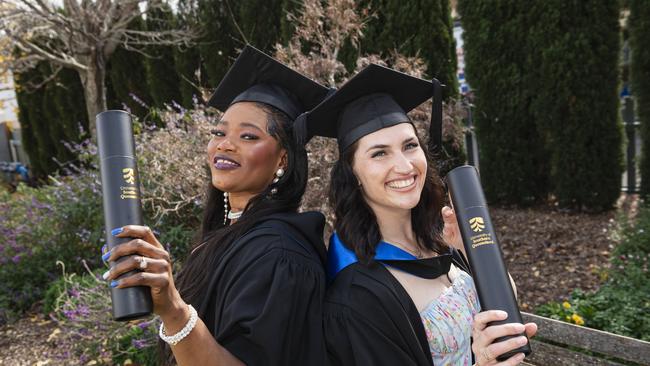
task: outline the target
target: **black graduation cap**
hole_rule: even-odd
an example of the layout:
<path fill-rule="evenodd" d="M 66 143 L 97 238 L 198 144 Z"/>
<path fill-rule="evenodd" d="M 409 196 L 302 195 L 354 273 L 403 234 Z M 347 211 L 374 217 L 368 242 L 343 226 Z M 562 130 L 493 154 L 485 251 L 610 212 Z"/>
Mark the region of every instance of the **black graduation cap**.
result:
<path fill-rule="evenodd" d="M 375 64 L 370 64 L 347 82 L 338 90 L 306 115 L 306 141 L 313 136 L 335 137 L 338 141 L 339 151 L 343 151 L 362 137 L 375 131 L 401 123 L 410 121 L 406 113 L 433 96 L 434 98 L 431 128 L 431 145 L 439 149 L 440 143 L 442 114 L 441 101 L 441 85 L 437 80 L 429 81 L 414 77 L 392 69 Z"/>
<path fill-rule="evenodd" d="M 220 83 L 207 104 L 224 112 L 232 104 L 243 101 L 260 102 L 270 105 L 284 112 L 293 120 L 306 111 L 313 108 L 324 99 L 328 92 L 328 88 L 295 71 L 264 53 L 247 44 Z"/>

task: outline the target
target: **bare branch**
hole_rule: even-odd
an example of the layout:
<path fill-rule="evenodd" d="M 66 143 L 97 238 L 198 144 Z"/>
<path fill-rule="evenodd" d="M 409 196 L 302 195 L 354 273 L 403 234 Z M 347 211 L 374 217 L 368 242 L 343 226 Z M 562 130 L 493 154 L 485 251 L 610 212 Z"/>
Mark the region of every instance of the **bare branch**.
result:
<path fill-rule="evenodd" d="M 181 45 L 186 46 L 199 36 L 189 29 L 177 29 L 158 31 L 149 31 L 129 29 L 134 21 L 142 17 L 144 13 L 166 5 L 160 0 L 62 0 L 62 8 L 57 7 L 51 0 L 0 0 L 0 70 L 20 71 L 35 66 L 38 62 L 45 61 L 49 63 L 56 69 L 63 67 L 74 69 L 78 72 L 84 89 L 88 118 L 92 120 L 100 112 L 106 108 L 106 101 L 104 80 L 107 62 L 120 44 L 127 49 L 145 53 L 146 47 L 153 45 Z M 147 8 L 143 11 L 140 6 L 146 4 Z"/>

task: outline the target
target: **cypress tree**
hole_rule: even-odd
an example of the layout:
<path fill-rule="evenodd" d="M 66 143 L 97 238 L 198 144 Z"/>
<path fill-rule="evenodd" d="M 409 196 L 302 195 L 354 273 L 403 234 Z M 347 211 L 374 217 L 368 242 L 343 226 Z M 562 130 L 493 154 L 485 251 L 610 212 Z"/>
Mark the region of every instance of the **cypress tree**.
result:
<path fill-rule="evenodd" d="M 83 138 L 81 131 L 88 131 L 88 123 L 85 110 L 83 89 L 78 74 L 73 70 L 63 68 L 57 76 L 41 87 L 36 89 L 52 72 L 51 67 L 45 63 L 40 63 L 37 67 L 15 75 L 17 97 L 23 144 L 25 150 L 29 157 L 33 176 L 41 178 L 58 170 L 60 166 L 56 161 L 63 163 L 75 160 L 75 154 L 66 146 L 64 142 L 78 142 Z"/>
<path fill-rule="evenodd" d="M 296 16 L 302 11 L 303 7 L 303 0 L 282 0 L 281 8 L 282 8 L 280 23 L 280 34 L 281 34 L 279 42 L 285 45 L 289 42 L 295 31 L 295 27 L 293 23 L 289 21 L 288 14 L 290 13 Z"/>
<path fill-rule="evenodd" d="M 607 209 L 613 206 L 620 194 L 622 166 L 622 132 L 618 110 L 619 51 L 620 47 L 619 21 L 620 7 L 617 1 L 581 0 L 547 0 L 532 7 L 531 12 L 537 15 L 532 32 L 535 37 L 531 44 L 540 53 L 536 66 L 535 90 L 533 108 L 538 127 L 542 131 L 550 156 L 552 189 L 561 206 L 578 209 L 595 210 Z"/>
<path fill-rule="evenodd" d="M 195 86 L 198 82 L 195 77 L 195 72 L 201 68 L 201 59 L 198 45 L 194 45 L 188 48 L 174 48 L 173 52 L 175 72 L 179 80 L 179 90 L 180 98 L 179 103 L 186 108 L 190 108 L 193 103 L 193 97 L 199 93 Z M 178 4 L 178 13 L 176 18 L 180 27 L 189 27 L 200 30 L 204 32 L 207 31 L 199 26 L 199 19 L 194 1 L 190 0 L 180 0 Z"/>
<path fill-rule="evenodd" d="M 393 49 L 407 56 L 414 56 L 418 55 L 427 63 L 427 73 L 428 77 L 434 77 L 447 86 L 444 90 L 445 98 L 457 94 L 455 42 L 453 36 L 453 30 L 449 0 L 418 0 L 414 1 L 386 0 L 362 0 L 360 6 L 370 5 L 370 10 L 377 16 L 369 21 L 366 27 L 364 39 L 361 43 L 361 52 L 366 53 L 373 53 L 385 55 Z"/>
<path fill-rule="evenodd" d="M 287 0 L 269 0 L 261 2 L 254 0 L 244 0 L 235 2 L 222 0 L 198 0 L 198 17 L 204 36 L 200 42 L 200 52 L 207 76 L 208 85 L 214 88 L 219 83 L 238 54 L 237 50 L 243 48 L 246 42 L 267 53 L 272 53 L 275 44 L 282 41 L 282 18 L 287 16 L 282 7 L 287 4 Z"/>
<path fill-rule="evenodd" d="M 641 178 L 641 193 L 645 196 L 650 195 L 650 2 L 642 0 L 630 0 L 629 4 L 630 10 L 629 24 L 630 40 L 630 45 L 632 53 L 631 62 L 631 72 L 632 94 L 635 96 L 637 116 L 641 123 L 642 156 L 640 164 Z"/>
<path fill-rule="evenodd" d="M 546 198 L 548 191 L 548 165 L 543 140 L 537 130 L 531 107 L 534 91 L 529 87 L 535 66 L 530 57 L 529 40 L 526 30 L 535 19 L 535 15 L 529 11 L 529 4 L 516 0 L 503 0 L 498 2 L 483 0 L 459 0 L 458 7 L 463 28 L 467 80 L 475 90 L 475 123 L 480 155 L 481 178 L 487 198 L 493 202 L 527 204 Z"/>
<path fill-rule="evenodd" d="M 55 102 L 64 135 L 64 140 L 70 142 L 78 142 L 89 135 L 83 135 L 89 133 L 89 122 L 85 109 L 84 90 L 77 72 L 70 69 L 62 69 L 59 73 L 57 80 L 58 91 L 55 96 Z"/>
<path fill-rule="evenodd" d="M 58 166 L 53 159 L 56 155 L 56 147 L 52 139 L 48 125 L 48 116 L 45 109 L 46 105 L 46 92 L 44 87 L 38 87 L 51 72 L 48 63 L 42 62 L 35 67 L 22 73 L 15 75 L 17 87 L 17 99 L 19 107 L 19 118 L 21 125 L 23 146 L 30 159 L 32 174 L 36 177 L 42 178 L 57 170 Z"/>
<path fill-rule="evenodd" d="M 151 57 L 145 58 L 146 79 L 149 90 L 154 106 L 161 107 L 166 103 L 171 103 L 172 101 L 181 102 L 181 96 L 179 88 L 179 77 L 174 67 L 174 49 L 170 46 L 152 46 L 147 48 L 147 54 Z M 163 31 L 173 29 L 175 24 L 174 14 L 169 6 L 165 4 L 164 5 L 149 12 L 145 24 L 148 31 Z"/>
<path fill-rule="evenodd" d="M 39 142 L 33 124 L 31 117 L 34 111 L 41 106 L 42 98 L 37 94 L 37 91 L 30 90 L 29 85 L 29 81 L 40 75 L 35 67 L 34 68 L 20 73 L 14 73 L 14 79 L 16 95 L 18 106 L 18 116 L 21 128 L 22 142 L 22 146 L 29 158 L 31 173 L 33 177 L 43 177 L 46 173 L 46 168 L 41 163 L 38 146 Z"/>
<path fill-rule="evenodd" d="M 199 84 L 194 75 L 196 71 L 202 68 L 200 55 L 198 47 L 193 47 L 185 49 L 174 49 L 174 59 L 175 71 L 179 78 L 179 93 L 180 95 L 179 102 L 183 107 L 188 108 L 192 107 L 194 96 L 200 95 L 195 86 Z"/>
<path fill-rule="evenodd" d="M 235 48 L 237 43 L 234 39 L 241 39 L 236 33 L 235 24 L 232 19 L 231 12 L 234 16 L 233 6 L 222 0 L 198 0 L 198 19 L 203 36 L 199 41 L 199 51 L 202 62 L 206 72 L 205 73 L 203 82 L 212 87 L 216 87 L 224 75 L 230 65 L 235 54 Z"/>
<path fill-rule="evenodd" d="M 110 80 L 110 85 L 113 92 L 106 94 L 113 97 L 107 100 L 108 108 L 122 109 L 124 104 L 135 115 L 142 117 L 146 115 L 152 103 L 147 82 L 145 65 L 146 57 L 140 52 L 126 50 L 122 47 L 118 47 L 112 56 L 107 66 L 107 75 Z M 130 29 L 139 30 L 144 29 L 144 21 L 140 18 L 136 18 L 129 26 Z"/>

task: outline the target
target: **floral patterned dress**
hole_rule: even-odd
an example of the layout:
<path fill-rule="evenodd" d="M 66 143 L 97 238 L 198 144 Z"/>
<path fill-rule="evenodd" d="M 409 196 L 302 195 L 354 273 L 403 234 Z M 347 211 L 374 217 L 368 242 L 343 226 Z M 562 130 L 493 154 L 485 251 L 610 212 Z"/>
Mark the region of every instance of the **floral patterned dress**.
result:
<path fill-rule="evenodd" d="M 474 315 L 481 311 L 474 283 L 470 275 L 463 271 L 459 271 L 460 273 L 454 280 L 451 286 L 444 290 L 440 296 L 430 302 L 420 313 L 424 326 L 433 360 L 435 365 L 444 365 L 463 366 L 472 364 L 471 339 L 471 332 Z"/>

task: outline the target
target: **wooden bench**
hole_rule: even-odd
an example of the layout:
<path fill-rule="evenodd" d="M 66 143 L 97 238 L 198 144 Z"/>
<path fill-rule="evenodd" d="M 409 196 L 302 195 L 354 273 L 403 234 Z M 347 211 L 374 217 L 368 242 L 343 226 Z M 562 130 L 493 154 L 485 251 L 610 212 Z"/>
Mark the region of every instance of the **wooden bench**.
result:
<path fill-rule="evenodd" d="M 602 331 L 588 328 L 526 313 L 521 313 L 525 322 L 535 322 L 538 326 L 538 333 L 531 341 L 532 353 L 522 365 L 550 366 L 579 365 L 611 365 L 615 366 L 624 365 L 650 365 L 650 342 L 643 341 Z"/>

